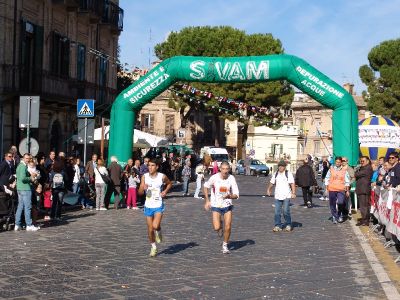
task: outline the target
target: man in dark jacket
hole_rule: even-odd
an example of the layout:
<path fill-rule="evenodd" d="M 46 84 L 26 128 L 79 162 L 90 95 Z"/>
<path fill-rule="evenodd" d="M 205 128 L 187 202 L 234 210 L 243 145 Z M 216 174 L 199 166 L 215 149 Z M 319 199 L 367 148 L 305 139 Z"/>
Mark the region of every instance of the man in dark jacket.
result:
<path fill-rule="evenodd" d="M 360 204 L 361 219 L 355 226 L 369 226 L 370 216 L 370 206 L 371 184 L 371 180 L 373 173 L 373 171 L 369 157 L 365 156 L 361 156 L 360 161 L 361 167 L 355 172 L 356 186 L 356 192 L 358 200 Z"/>
<path fill-rule="evenodd" d="M 106 208 L 108 208 L 112 194 L 114 194 L 114 208 L 117 209 L 119 208 L 121 187 L 122 169 L 120 165 L 118 164 L 117 159 L 115 156 L 110 157 L 111 163 L 108 169 L 109 177 L 110 175 L 111 182 L 108 186 L 105 198 L 105 204 Z"/>
<path fill-rule="evenodd" d="M 13 161 L 13 157 L 12 153 L 8 152 L 4 155 L 4 159 L 0 164 L 0 190 L 3 191 L 3 186 L 8 184 L 11 176 L 15 173 Z"/>
<path fill-rule="evenodd" d="M 305 158 L 302 166 L 300 166 L 296 173 L 295 180 L 295 184 L 300 187 L 302 188 L 303 197 L 304 203 L 304 207 L 307 208 L 311 208 L 312 206 L 312 192 L 311 188 L 312 186 L 316 186 L 317 184 L 314 171 L 312 167 L 310 166 L 308 158 Z"/>

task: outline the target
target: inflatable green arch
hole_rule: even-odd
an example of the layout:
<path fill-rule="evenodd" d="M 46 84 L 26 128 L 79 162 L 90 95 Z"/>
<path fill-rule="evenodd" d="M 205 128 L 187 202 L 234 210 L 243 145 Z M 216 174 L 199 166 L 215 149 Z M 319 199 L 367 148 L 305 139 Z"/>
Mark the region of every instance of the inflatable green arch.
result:
<path fill-rule="evenodd" d="M 140 111 L 142 107 L 177 81 L 205 82 L 218 83 L 238 82 L 247 83 L 278 80 L 287 80 L 295 86 L 315 99 L 324 106 L 333 110 L 333 155 L 338 156 L 347 156 L 351 165 L 355 165 L 358 159 L 359 150 L 358 133 L 358 113 L 353 97 L 343 88 L 303 60 L 295 56 L 282 54 L 278 55 L 238 57 L 203 57 L 181 56 L 173 57 L 165 60 L 139 80 L 120 93 L 113 104 L 111 112 L 109 150 L 109 157 L 114 156 L 123 164 L 131 157 L 133 143 L 133 132 L 135 120 L 135 112 Z"/>

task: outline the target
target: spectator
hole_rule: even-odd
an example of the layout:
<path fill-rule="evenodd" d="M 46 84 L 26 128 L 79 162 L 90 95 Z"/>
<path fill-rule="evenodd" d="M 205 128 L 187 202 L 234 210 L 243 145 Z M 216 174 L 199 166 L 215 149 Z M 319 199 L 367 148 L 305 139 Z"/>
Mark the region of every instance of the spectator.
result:
<path fill-rule="evenodd" d="M 390 186 L 394 188 L 396 188 L 400 183 L 400 166 L 398 162 L 399 158 L 399 156 L 397 152 L 391 152 L 389 156 L 389 161 L 392 166 L 389 172 L 390 180 Z"/>
<path fill-rule="evenodd" d="M 114 195 L 114 207 L 115 209 L 119 209 L 120 199 L 121 188 L 122 170 L 121 166 L 119 165 L 117 161 L 117 157 L 113 156 L 111 158 L 111 163 L 108 169 L 108 171 L 111 181 L 108 185 L 106 194 L 105 199 L 105 207 L 108 208 L 111 199 L 111 195 Z"/>
<path fill-rule="evenodd" d="M 56 151 L 50 151 L 49 156 L 46 160 L 44 165 L 47 170 L 50 170 L 51 166 L 54 164 L 56 155 L 55 152 Z"/>
<path fill-rule="evenodd" d="M 127 164 L 124 168 L 124 171 L 128 172 L 126 173 L 129 174 L 131 173 L 131 169 L 132 169 L 134 165 L 133 163 L 133 159 L 129 158 L 131 159 L 128 159 Z"/>
<path fill-rule="evenodd" d="M 127 209 L 132 209 L 136 210 L 138 209 L 137 204 L 137 187 L 140 182 L 140 179 L 134 168 L 132 168 L 131 172 L 128 179 L 128 187 L 127 202 L 126 200 L 127 205 Z"/>
<path fill-rule="evenodd" d="M 202 159 L 196 167 L 195 172 L 197 177 L 196 178 L 196 188 L 194 196 L 194 198 L 199 199 L 204 199 L 201 197 L 199 197 L 199 193 L 201 189 L 202 183 L 204 179 L 204 167 Z"/>
<path fill-rule="evenodd" d="M 36 231 L 40 229 L 40 227 L 37 227 L 32 224 L 31 212 L 32 204 L 32 183 L 35 179 L 35 176 L 30 174 L 28 171 L 28 164 L 31 158 L 30 154 L 25 153 L 22 161 L 18 166 L 16 171 L 17 181 L 18 205 L 16 213 L 16 217 L 15 226 L 14 230 L 17 231 L 21 229 L 21 221 L 22 213 L 24 212 L 26 227 L 26 231 Z"/>
<path fill-rule="evenodd" d="M 285 169 L 287 165 L 285 161 L 280 161 L 278 164 L 278 171 L 272 177 L 269 184 L 267 191 L 267 195 L 270 196 L 272 191 L 272 186 L 275 185 L 275 208 L 274 221 L 275 225 L 272 232 L 278 232 L 282 231 L 281 214 L 282 206 L 283 208 L 283 214 L 285 221 L 284 227 L 283 227 L 285 231 L 290 232 L 292 231 L 292 224 L 290 210 L 290 199 L 296 199 L 296 193 L 295 182 L 292 173 Z"/>
<path fill-rule="evenodd" d="M 38 169 L 40 173 L 40 177 L 39 182 L 42 186 L 42 190 L 47 182 L 48 184 L 48 171 L 45 167 L 45 158 L 44 156 L 40 156 L 39 158 L 38 156 L 38 162 L 37 169 Z"/>
<path fill-rule="evenodd" d="M 13 158 L 12 153 L 8 152 L 4 155 L 4 159 L 0 164 L 0 190 L 3 191 L 4 189 L 3 187 L 8 185 L 10 180 L 10 178 L 13 174 L 14 173 L 13 168 Z"/>
<path fill-rule="evenodd" d="M 342 157 L 336 157 L 335 161 L 335 165 L 330 168 L 325 179 L 325 184 L 329 192 L 329 202 L 332 218 L 333 224 L 341 223 L 344 221 L 343 217 L 345 210 L 345 196 L 349 197 L 350 181 L 350 177 L 347 171 L 343 168 L 342 161 Z"/>
<path fill-rule="evenodd" d="M 189 196 L 189 185 L 191 174 L 190 160 L 187 160 L 183 169 L 182 172 L 183 183 L 182 188 L 183 196 Z"/>
<path fill-rule="evenodd" d="M 47 183 L 44 185 L 43 198 L 43 205 L 46 212 L 46 214 L 44 218 L 45 221 L 50 220 L 50 212 L 52 205 L 52 193 L 51 188 L 49 183 Z"/>
<path fill-rule="evenodd" d="M 327 158 L 325 157 L 324 156 L 322 163 L 322 171 L 321 175 L 323 188 L 323 193 L 321 197 L 320 196 L 320 200 L 324 201 L 324 200 L 328 201 L 328 192 L 325 183 L 325 179 L 330 167 L 330 164 Z"/>
<path fill-rule="evenodd" d="M 144 160 L 143 164 L 140 167 L 139 173 L 140 177 L 144 175 L 146 172 L 147 174 L 149 170 L 148 168 L 149 160 L 151 160 L 147 157 L 145 157 Z"/>
<path fill-rule="evenodd" d="M 246 156 L 245 161 L 244 159 L 245 175 L 250 175 L 250 165 L 251 161 L 249 156 Z"/>
<path fill-rule="evenodd" d="M 96 210 L 99 211 L 103 211 L 107 210 L 107 209 L 104 202 L 106 190 L 106 184 L 103 179 L 102 174 L 103 176 L 107 176 L 109 175 L 107 170 L 104 166 L 104 162 L 103 159 L 98 159 L 96 168 L 94 170 L 94 174 L 96 174 L 95 178 L 96 198 Z"/>
<path fill-rule="evenodd" d="M 16 171 L 16 167 L 19 165 L 21 160 L 18 154 L 18 151 L 16 146 L 14 145 L 12 146 L 11 147 L 9 151 L 11 153 L 13 157 L 13 167 L 14 165 L 13 171 L 13 175 L 14 175 Z"/>
<path fill-rule="evenodd" d="M 218 164 L 216 160 L 214 160 L 213 165 L 212 171 L 212 175 L 214 175 L 218 173 L 219 167 L 218 169 Z"/>
<path fill-rule="evenodd" d="M 52 170 L 49 175 L 49 180 L 52 191 L 52 204 L 50 218 L 51 220 L 60 221 L 61 219 L 61 212 L 63 200 L 66 191 L 65 182 L 67 178 L 67 174 L 63 169 L 63 165 L 61 161 L 55 161 Z"/>
<path fill-rule="evenodd" d="M 355 172 L 353 168 L 348 165 L 348 158 L 346 157 L 342 157 L 342 165 L 345 171 L 346 170 L 347 171 L 350 177 L 350 189 L 354 187 L 355 189 L 355 182 L 356 184 L 355 177 Z M 346 194 L 345 201 L 345 207 L 344 214 L 351 218 L 352 203 L 351 201 L 350 194 L 348 197 Z"/>
<path fill-rule="evenodd" d="M 140 164 L 141 166 L 140 161 L 139 159 L 136 159 L 134 163 L 133 169 L 135 169 L 136 174 L 139 174 L 140 172 Z"/>
<path fill-rule="evenodd" d="M 371 180 L 373 173 L 369 157 L 365 156 L 361 156 L 360 161 L 361 167 L 355 172 L 356 184 L 356 190 L 357 198 L 360 204 L 361 219 L 359 221 L 355 226 L 369 226 L 370 216 L 370 208 L 371 186 Z"/>
<path fill-rule="evenodd" d="M 317 184 L 314 171 L 310 165 L 307 157 L 303 161 L 303 165 L 299 167 L 299 168 L 296 173 L 295 177 L 295 181 L 296 185 L 302 188 L 302 191 L 304 203 L 304 207 L 311 208 L 312 206 L 312 192 L 311 188 L 312 186 L 316 186 Z"/>
<path fill-rule="evenodd" d="M 93 154 L 91 158 L 91 161 L 88 161 L 86 165 L 85 170 L 87 177 L 87 179 L 89 183 L 93 183 L 95 181 L 94 178 L 94 170 L 96 169 L 97 165 L 97 161 L 98 157 L 97 154 Z"/>
<path fill-rule="evenodd" d="M 76 194 L 78 194 L 80 189 L 80 175 L 81 173 L 79 165 L 79 161 L 77 158 L 73 158 L 72 161 L 72 171 L 73 169 L 72 176 L 73 180 L 72 181 L 72 192 Z"/>

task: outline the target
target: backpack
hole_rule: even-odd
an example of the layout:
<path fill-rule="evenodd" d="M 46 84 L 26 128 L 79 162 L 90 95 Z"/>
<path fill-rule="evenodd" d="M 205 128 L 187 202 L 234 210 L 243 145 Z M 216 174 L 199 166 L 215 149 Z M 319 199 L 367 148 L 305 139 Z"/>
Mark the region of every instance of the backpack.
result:
<path fill-rule="evenodd" d="M 285 170 L 285 175 L 288 181 L 288 170 Z M 276 180 L 278 173 L 278 171 L 276 171 L 274 178 L 275 176 L 275 180 Z"/>
<path fill-rule="evenodd" d="M 52 188 L 55 189 L 63 189 L 64 187 L 64 178 L 62 173 L 54 173 L 52 181 Z"/>

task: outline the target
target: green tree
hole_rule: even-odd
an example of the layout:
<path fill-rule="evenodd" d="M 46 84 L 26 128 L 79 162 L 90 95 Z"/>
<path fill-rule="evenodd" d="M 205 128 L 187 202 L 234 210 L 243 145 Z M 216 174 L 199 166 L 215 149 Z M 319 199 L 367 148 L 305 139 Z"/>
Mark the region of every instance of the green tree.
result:
<path fill-rule="evenodd" d="M 222 26 L 214 27 L 207 26 L 203 27 L 187 27 L 178 32 L 171 32 L 166 41 L 155 46 L 155 54 L 161 60 L 171 57 L 180 55 L 195 56 L 243 56 L 277 54 L 283 53 L 283 48 L 279 39 L 275 39 L 271 34 L 247 34 L 243 31 L 227 26 Z M 245 102 L 250 105 L 257 106 L 289 106 L 293 97 L 293 92 L 288 82 L 282 80 L 273 82 L 247 84 L 241 83 L 229 84 L 187 83 L 198 89 L 211 92 L 215 95 L 226 97 Z M 254 112 L 248 109 L 245 114 L 238 114 L 234 115 L 221 109 L 220 103 L 214 98 L 208 99 L 202 98 L 205 105 L 203 109 L 214 114 L 216 118 L 237 119 L 246 125 L 242 133 L 247 134 L 247 128 L 250 122 L 250 116 L 255 116 Z M 185 98 L 172 93 L 172 98 L 170 102 L 170 106 L 181 112 L 182 122 L 182 126 L 185 127 L 191 112 L 196 109 L 196 104 L 188 101 L 189 97 Z M 255 119 L 256 125 L 272 125 L 272 117 L 270 113 L 263 116 L 256 114 Z M 175 85 L 176 89 L 181 85 Z M 185 109 L 189 106 L 189 110 Z"/>
<path fill-rule="evenodd" d="M 400 120 L 400 39 L 385 41 L 378 45 L 372 48 L 368 55 L 369 65 L 362 65 L 359 70 L 359 75 L 363 83 L 367 85 L 368 89 L 363 92 L 363 97 L 367 102 L 369 111 L 370 110 L 375 114 L 388 116 L 396 120 Z"/>

